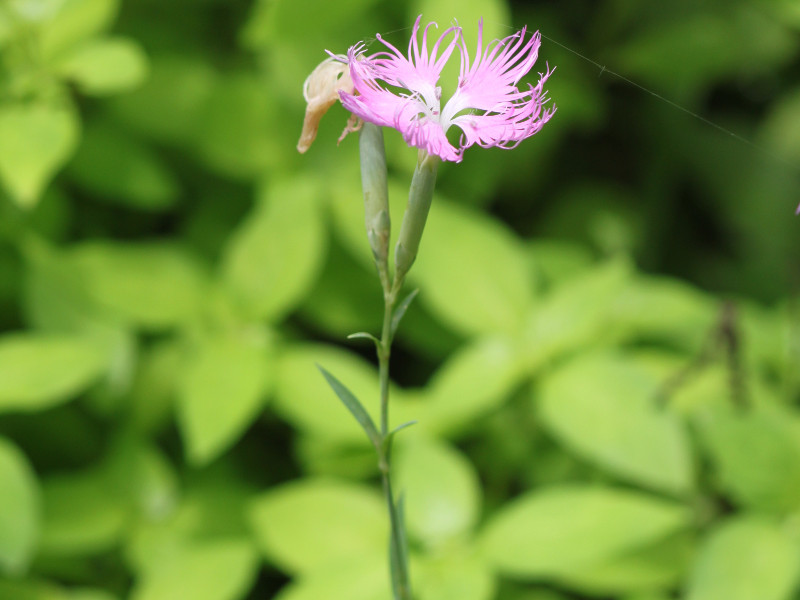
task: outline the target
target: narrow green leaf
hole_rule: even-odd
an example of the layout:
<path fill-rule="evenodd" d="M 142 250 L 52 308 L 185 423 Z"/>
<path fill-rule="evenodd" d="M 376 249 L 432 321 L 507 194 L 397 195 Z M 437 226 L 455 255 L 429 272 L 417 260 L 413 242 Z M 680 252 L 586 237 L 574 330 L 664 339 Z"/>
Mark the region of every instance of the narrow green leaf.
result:
<path fill-rule="evenodd" d="M 419 289 L 415 289 L 400 302 L 396 308 L 392 317 L 391 326 L 391 332 L 393 338 L 404 315 L 412 302 L 419 292 Z"/>
<path fill-rule="evenodd" d="M 278 414 L 301 432 L 334 445 L 342 445 L 352 448 L 371 445 L 357 421 L 336 402 L 331 399 L 329 385 L 323 377 L 309 376 L 316 368 L 316 364 L 323 364 L 329 372 L 334 372 L 361 401 L 363 405 L 371 415 L 378 415 L 380 403 L 380 391 L 377 368 L 361 356 L 345 349 L 324 344 L 299 343 L 283 345 L 277 359 L 277 376 L 273 407 Z M 392 424 L 405 421 L 417 415 L 405 390 L 390 383 L 390 396 L 395 419 Z"/>
<path fill-rule="evenodd" d="M 409 562 L 408 554 L 409 556 L 405 511 L 405 492 L 400 491 L 396 501 L 396 507 L 400 536 L 400 548 L 402 552 L 402 559 L 407 566 Z"/>
<path fill-rule="evenodd" d="M 391 445 L 395 435 L 400 431 L 417 423 L 417 420 L 412 420 L 401 424 L 394 428 L 386 435 L 382 441 L 382 446 L 384 454 L 388 454 L 391 449 Z"/>
<path fill-rule="evenodd" d="M 401 590 L 402 586 L 401 577 L 400 555 L 398 555 L 394 541 L 393 542 L 394 534 L 389 543 L 390 573 L 390 577 L 393 595 L 394 600 L 402 599 L 402 594 Z"/>
<path fill-rule="evenodd" d="M 392 429 L 388 435 L 391 436 L 395 435 L 395 434 L 404 429 L 413 425 L 417 424 L 418 420 L 413 420 L 401 424 Z"/>
<path fill-rule="evenodd" d="M 408 544 L 406 534 L 404 514 L 405 505 L 404 494 L 402 493 L 396 498 L 394 509 L 396 512 L 397 526 L 397 530 L 392 529 L 389 549 L 391 581 L 395 599 L 401 599 L 408 596 L 408 589 L 403 590 L 411 585 L 409 581 L 404 581 L 402 573 L 408 573 Z"/>
<path fill-rule="evenodd" d="M 335 393 L 355 418 L 362 427 L 377 450 L 381 445 L 381 437 L 376 427 L 369 414 L 357 398 L 337 379 L 322 367 L 318 364 L 317 366 Z"/>
<path fill-rule="evenodd" d="M 378 348 L 380 345 L 380 340 L 373 335 L 366 332 L 357 332 L 347 336 L 347 339 L 368 339 L 372 341 Z"/>

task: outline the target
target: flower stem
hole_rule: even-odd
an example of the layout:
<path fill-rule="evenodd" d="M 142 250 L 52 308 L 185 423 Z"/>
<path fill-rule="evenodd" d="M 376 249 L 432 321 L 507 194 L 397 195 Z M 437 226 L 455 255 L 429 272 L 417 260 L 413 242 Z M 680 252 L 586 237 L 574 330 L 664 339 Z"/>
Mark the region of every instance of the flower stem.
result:
<path fill-rule="evenodd" d="M 387 172 L 382 129 L 374 124 L 364 122 L 359 139 L 366 230 L 383 291 L 384 305 L 383 323 L 380 340 L 375 340 L 379 364 L 380 400 L 380 429 L 375 442 L 383 490 L 390 521 L 390 570 L 394 600 L 412 600 L 409 580 L 405 532 L 402 511 L 402 502 L 397 502 L 392 489 L 390 460 L 393 433 L 389 429 L 389 367 L 392 343 L 397 323 L 413 297 L 409 296 L 394 315 L 397 298 L 406 275 L 416 256 L 430 205 L 439 159 L 422 152 L 418 155 L 418 164 L 413 177 L 408 203 L 395 253 L 395 266 L 393 278 L 388 259 L 391 225 L 388 197 Z"/>
<path fill-rule="evenodd" d="M 378 351 L 379 367 L 380 392 L 381 400 L 380 429 L 381 435 L 385 438 L 388 434 L 388 411 L 389 389 L 389 364 L 392 340 L 391 325 L 392 314 L 396 297 L 391 290 L 384 290 L 384 312 L 380 346 Z"/>
<path fill-rule="evenodd" d="M 383 442 L 379 451 L 379 465 L 383 490 L 390 521 L 390 567 L 394 600 L 412 600 L 402 519 L 392 491 L 390 462 L 391 446 L 389 438 L 389 364 L 393 334 L 391 326 L 393 311 L 397 296 L 399 286 L 389 286 L 388 277 L 381 276 L 384 292 L 384 313 L 381 337 L 378 347 L 379 373 L 381 402 L 380 431 Z"/>

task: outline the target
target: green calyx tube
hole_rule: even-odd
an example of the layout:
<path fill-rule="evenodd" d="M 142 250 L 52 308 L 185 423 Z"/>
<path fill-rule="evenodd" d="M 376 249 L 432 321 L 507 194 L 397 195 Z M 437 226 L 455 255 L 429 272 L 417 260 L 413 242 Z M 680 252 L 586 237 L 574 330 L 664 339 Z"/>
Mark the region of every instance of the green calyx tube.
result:
<path fill-rule="evenodd" d="M 399 288 L 416 258 L 422 235 L 429 211 L 435 186 L 438 166 L 440 159 L 421 150 L 412 180 L 409 195 L 409 201 L 403 219 L 397 244 L 395 250 L 395 288 Z"/>
<path fill-rule="evenodd" d="M 360 153 L 362 185 L 365 213 L 365 222 L 369 243 L 379 270 L 388 268 L 387 264 L 388 248 L 391 230 L 391 226 L 388 199 L 387 171 L 382 128 L 369 122 L 363 124 L 360 134 Z"/>

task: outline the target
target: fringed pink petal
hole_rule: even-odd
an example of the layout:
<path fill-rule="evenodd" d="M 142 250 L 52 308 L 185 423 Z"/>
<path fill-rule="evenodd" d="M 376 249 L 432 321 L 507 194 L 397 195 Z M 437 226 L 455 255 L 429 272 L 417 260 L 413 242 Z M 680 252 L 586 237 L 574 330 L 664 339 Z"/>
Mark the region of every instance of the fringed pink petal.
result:
<path fill-rule="evenodd" d="M 527 90 L 511 93 L 493 110 L 475 110 L 469 107 L 464 113 L 451 118 L 450 122 L 461 129 L 463 134 L 459 145 L 462 150 L 474 144 L 484 147 L 514 148 L 520 142 L 538 132 L 552 117 L 556 110 L 555 106 L 547 108 L 548 99 L 542 89 L 552 70 L 542 74 L 537 86 L 530 86 Z"/>
<path fill-rule="evenodd" d="M 464 149 L 472 145 L 512 147 L 539 131 L 555 112 L 555 107 L 543 108 L 547 101 L 542 87 L 552 71 L 542 74 L 537 85 L 521 90 L 516 85 L 536 62 L 541 41 L 538 32 L 526 40 L 526 29 L 503 39 L 483 45 L 483 21 L 479 22 L 478 42 L 475 60 L 471 62 L 460 27 L 455 25 L 445 30 L 429 50 L 428 34 L 435 23 L 426 25 L 419 40 L 421 16 L 414 22 L 406 56 L 379 35 L 375 37 L 386 48 L 367 57 L 363 43 L 349 49 L 347 59 L 353 84 L 353 93 L 339 92 L 343 105 L 360 119 L 399 130 L 408 144 L 420 148 L 447 161 L 460 162 Z M 444 66 L 457 47 L 460 51 L 461 65 L 457 91 L 441 110 L 441 89 L 437 84 Z M 463 131 L 458 148 L 448 141 L 446 133 L 451 124 Z"/>

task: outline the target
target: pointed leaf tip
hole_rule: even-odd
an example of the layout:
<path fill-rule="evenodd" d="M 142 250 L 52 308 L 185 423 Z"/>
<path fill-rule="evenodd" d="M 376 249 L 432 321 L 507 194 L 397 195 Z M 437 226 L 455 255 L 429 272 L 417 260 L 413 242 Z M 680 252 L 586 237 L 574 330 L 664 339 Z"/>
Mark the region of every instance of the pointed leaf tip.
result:
<path fill-rule="evenodd" d="M 419 292 L 419 289 L 415 289 L 402 300 L 396 308 L 392 318 L 391 329 L 392 337 L 396 332 L 400 323 L 410 305 Z"/>
<path fill-rule="evenodd" d="M 348 335 L 347 338 L 348 340 L 353 339 L 366 339 L 371 340 L 379 349 L 380 345 L 380 340 L 372 334 L 365 332 L 358 332 Z"/>
<path fill-rule="evenodd" d="M 362 427 L 376 449 L 380 448 L 381 441 L 381 437 L 371 417 L 365 408 L 352 392 L 348 389 L 337 379 L 325 369 L 317 363 L 317 367 L 338 397 L 355 418 Z"/>
<path fill-rule="evenodd" d="M 383 446 L 384 453 L 388 453 L 390 449 L 394 436 L 400 431 L 414 425 L 419 421 L 413 420 L 401 424 L 393 429 L 384 437 L 382 442 Z"/>

